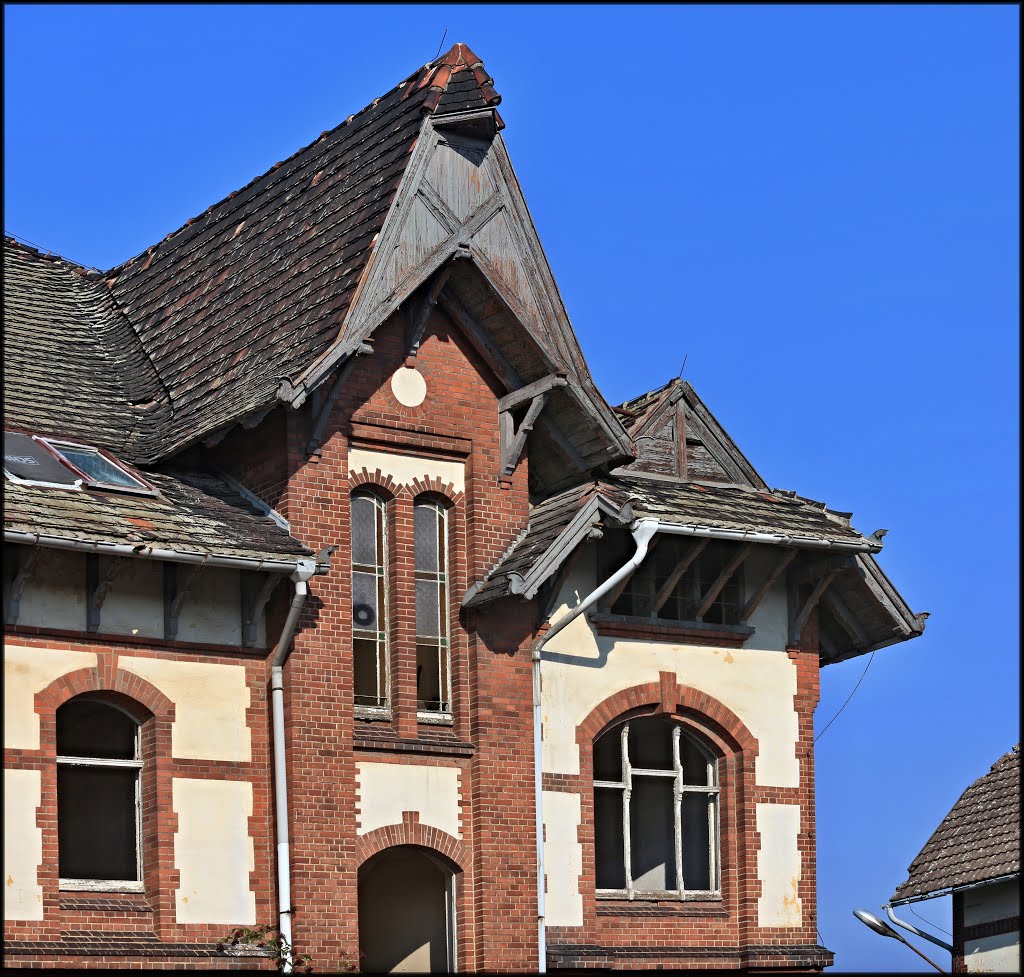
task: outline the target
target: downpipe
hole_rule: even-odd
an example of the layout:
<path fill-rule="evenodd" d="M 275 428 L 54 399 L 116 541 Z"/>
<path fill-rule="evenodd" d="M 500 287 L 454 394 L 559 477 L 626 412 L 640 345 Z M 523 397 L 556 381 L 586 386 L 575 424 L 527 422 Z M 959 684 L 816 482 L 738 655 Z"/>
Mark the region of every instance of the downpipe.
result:
<path fill-rule="evenodd" d="M 308 566 L 300 566 L 292 576 L 295 588 L 288 614 L 273 656 L 271 672 L 275 817 L 277 831 L 277 872 L 279 931 L 287 946 L 284 956 L 283 971 L 289 974 L 293 969 L 292 946 L 292 913 L 290 881 L 290 854 L 284 701 L 284 676 L 283 667 L 289 655 L 294 634 L 308 591 L 307 581 L 316 571 L 316 564 L 310 561 Z"/>
<path fill-rule="evenodd" d="M 546 973 L 546 882 L 542 773 L 542 717 L 541 652 L 547 642 L 592 606 L 639 566 L 647 554 L 651 540 L 661 527 L 657 520 L 643 519 L 631 527 L 636 550 L 630 559 L 602 584 L 552 626 L 535 642 L 532 654 L 534 777 L 537 862 L 538 973 Z"/>
<path fill-rule="evenodd" d="M 949 944 L 921 930 L 915 926 L 896 917 L 891 904 L 887 903 L 883 906 L 887 914 L 889 919 L 898 926 L 916 935 L 941 947 L 947 951 L 953 954 L 953 947 Z"/>

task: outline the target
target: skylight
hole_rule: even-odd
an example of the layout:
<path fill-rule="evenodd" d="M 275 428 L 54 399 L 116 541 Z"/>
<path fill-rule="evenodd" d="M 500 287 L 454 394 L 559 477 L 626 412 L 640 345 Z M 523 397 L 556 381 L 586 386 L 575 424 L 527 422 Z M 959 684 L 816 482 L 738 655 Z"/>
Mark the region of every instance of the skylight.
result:
<path fill-rule="evenodd" d="M 70 469 L 80 475 L 87 487 L 153 494 L 153 488 L 128 472 L 120 463 L 93 447 L 70 442 L 39 438 Z"/>

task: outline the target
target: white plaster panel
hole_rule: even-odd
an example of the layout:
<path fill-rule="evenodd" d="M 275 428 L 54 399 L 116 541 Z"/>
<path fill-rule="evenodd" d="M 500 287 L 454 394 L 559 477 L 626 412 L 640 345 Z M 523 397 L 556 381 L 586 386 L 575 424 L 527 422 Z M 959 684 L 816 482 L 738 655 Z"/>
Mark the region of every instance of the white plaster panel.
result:
<path fill-rule="evenodd" d="M 1017 880 L 1008 880 L 967 890 L 963 894 L 964 926 L 971 926 L 1001 920 L 1019 915 L 1020 894 Z"/>
<path fill-rule="evenodd" d="M 582 869 L 582 848 L 577 839 L 577 830 L 581 822 L 581 803 L 579 794 L 545 791 L 543 795 L 545 831 L 546 910 L 548 926 L 583 926 L 583 909 L 579 886 Z"/>
<path fill-rule="evenodd" d="M 401 367 L 391 377 L 391 389 L 398 402 L 407 407 L 417 407 L 426 399 L 427 389 L 426 383 L 422 375 L 416 369 Z"/>
<path fill-rule="evenodd" d="M 234 925 L 255 923 L 255 894 L 250 888 L 250 873 L 254 868 L 254 846 L 248 830 L 248 820 L 253 808 L 252 784 L 246 782 L 174 778 L 172 782 L 172 807 L 177 816 L 178 828 L 174 836 L 174 863 L 180 874 L 180 886 L 175 893 L 177 922 Z"/>
<path fill-rule="evenodd" d="M 251 758 L 250 732 L 246 722 L 246 710 L 250 703 L 250 693 L 245 684 L 245 666 L 130 657 L 125 656 L 118 659 L 119 668 L 138 675 L 153 685 L 175 704 L 175 717 L 172 727 L 172 756 L 176 758 L 247 761 Z"/>
<path fill-rule="evenodd" d="M 1019 931 L 964 942 L 964 958 L 967 973 L 1020 973 L 1020 936 Z"/>
<path fill-rule="evenodd" d="M 42 832 L 36 823 L 36 813 L 41 801 L 41 772 L 37 770 L 7 769 L 4 773 L 4 917 L 9 920 L 43 920 L 42 888 L 38 883 L 38 869 L 42 862 Z"/>
<path fill-rule="evenodd" d="M 42 555 L 20 598 L 18 623 L 26 626 L 73 630 L 86 630 L 85 586 L 85 558 L 83 554 L 70 551 L 50 549 Z"/>
<path fill-rule="evenodd" d="M 162 639 L 164 634 L 163 564 L 157 561 L 141 559 L 125 559 L 101 607 L 101 630 L 104 632 Z M 99 573 L 102 580 L 110 567 L 111 557 L 100 557 Z"/>
<path fill-rule="evenodd" d="M 758 740 L 759 752 L 755 762 L 755 782 L 762 786 L 799 787 L 799 764 L 796 757 L 798 718 L 794 705 L 797 672 L 791 658 L 777 651 L 750 649 L 728 649 L 663 642 L 636 641 L 598 636 L 584 613 L 546 644 L 542 655 L 543 765 L 545 772 L 579 774 L 579 753 L 575 729 L 603 700 L 627 688 L 659 681 L 659 671 L 674 672 L 681 684 L 698 689 L 720 701 L 738 717 Z M 562 588 L 552 622 L 557 621 L 597 587 L 593 546 L 584 551 Z"/>
<path fill-rule="evenodd" d="M 357 796 L 357 835 L 363 835 L 386 825 L 402 824 L 402 811 L 417 811 L 422 824 L 434 826 L 458 839 L 462 838 L 460 812 L 460 768 L 426 765 L 358 762 L 356 766 Z"/>
<path fill-rule="evenodd" d="M 435 477 L 446 483 L 450 483 L 457 492 L 465 492 L 465 465 L 461 462 L 447 461 L 410 455 L 399 455 L 358 448 L 354 448 L 349 450 L 348 465 L 350 471 L 358 471 L 364 468 L 371 473 L 379 469 L 382 475 L 392 477 L 398 484 L 409 485 L 416 479 L 422 480 L 426 477 Z"/>
<path fill-rule="evenodd" d="M 802 901 L 798 895 L 798 886 L 802 876 L 802 857 L 798 847 L 798 838 L 800 826 L 800 805 L 763 803 L 756 805 L 757 830 L 760 836 L 760 846 L 757 856 L 758 879 L 761 883 L 761 895 L 758 899 L 758 925 L 762 927 L 799 927 L 802 921 Z"/>
<path fill-rule="evenodd" d="M 241 644 L 241 588 L 239 571 L 225 568 L 207 568 L 202 570 L 183 604 L 179 615 L 177 640 L 218 644 Z M 182 566 L 177 570 L 180 587 L 192 571 L 192 567 Z"/>
<path fill-rule="evenodd" d="M 784 580 L 779 580 L 770 589 L 746 623 L 755 629 L 755 633 L 748 638 L 743 650 L 759 650 L 785 652 L 788 645 L 788 599 Z M 773 547 L 764 547 L 753 550 L 744 565 L 744 600 L 749 599 L 776 565 L 783 554 L 781 549 Z"/>
<path fill-rule="evenodd" d="M 34 711 L 34 696 L 65 674 L 84 668 L 96 667 L 97 663 L 96 653 L 23 646 L 7 643 L 4 647 L 4 741 L 7 748 L 35 750 L 40 748 L 40 731 L 39 716 Z"/>

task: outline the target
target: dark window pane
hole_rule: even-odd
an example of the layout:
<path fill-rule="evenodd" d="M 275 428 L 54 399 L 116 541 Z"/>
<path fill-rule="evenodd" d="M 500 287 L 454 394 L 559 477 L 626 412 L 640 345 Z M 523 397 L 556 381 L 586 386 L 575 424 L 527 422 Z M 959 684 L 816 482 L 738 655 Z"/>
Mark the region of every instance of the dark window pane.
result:
<path fill-rule="evenodd" d="M 378 566 L 377 545 L 377 515 L 378 507 L 376 500 L 366 495 L 357 495 L 352 497 L 351 513 L 352 531 L 352 559 L 354 563 L 369 566 Z"/>
<path fill-rule="evenodd" d="M 595 792 L 595 833 L 596 887 L 600 889 L 625 889 L 625 870 L 624 863 L 622 791 L 597 788 Z"/>
<path fill-rule="evenodd" d="M 415 553 L 415 569 L 419 571 L 439 572 L 439 512 L 434 504 L 417 504 L 414 511 Z"/>
<path fill-rule="evenodd" d="M 594 746 L 594 768 L 593 775 L 595 780 L 622 782 L 621 735 L 621 727 L 615 727 L 597 740 Z"/>
<path fill-rule="evenodd" d="M 680 757 L 683 770 L 683 783 L 688 784 L 706 786 L 711 786 L 713 782 L 709 782 L 708 769 L 708 758 L 702 749 L 691 739 L 684 734 L 680 738 Z"/>
<path fill-rule="evenodd" d="M 353 627 L 359 630 L 374 631 L 378 630 L 378 609 L 377 605 L 378 591 L 378 578 L 374 575 L 358 571 L 353 571 Z"/>
<path fill-rule="evenodd" d="M 385 705 L 383 682 L 383 672 L 378 674 L 379 665 L 378 648 L 379 642 L 361 639 L 355 639 L 353 643 L 354 663 L 354 700 L 357 705 L 370 705 L 374 706 Z"/>
<path fill-rule="evenodd" d="M 634 778 L 630 808 L 630 828 L 631 862 L 634 888 L 642 891 L 677 889 L 675 859 L 673 783 L 670 779 Z"/>
<path fill-rule="evenodd" d="M 632 720 L 629 725 L 629 758 L 631 767 L 664 770 L 674 770 L 672 751 L 672 726 L 669 720 L 659 717 Z"/>
<path fill-rule="evenodd" d="M 713 815 L 715 801 L 705 795 L 690 795 L 684 794 L 682 800 L 683 874 L 685 889 L 690 890 L 709 890 L 713 888 L 710 878 L 710 841 L 711 837 L 709 815 Z"/>
<path fill-rule="evenodd" d="M 419 709 L 427 711 L 447 711 L 447 679 L 445 665 L 448 651 L 437 646 L 425 645 L 417 645 L 417 704 Z"/>
<path fill-rule="evenodd" d="M 69 701 L 58 709 L 56 718 L 58 755 L 113 759 L 136 759 L 137 723 L 123 712 L 104 702 L 87 699 Z"/>
<path fill-rule="evenodd" d="M 416 630 L 417 636 L 426 637 L 440 637 L 438 582 L 429 580 L 415 580 L 416 596 Z"/>
<path fill-rule="evenodd" d="M 136 819 L 136 790 L 137 770 L 68 767 L 60 766 L 57 777 L 58 803 L 59 875 L 64 878 L 138 881 Z"/>

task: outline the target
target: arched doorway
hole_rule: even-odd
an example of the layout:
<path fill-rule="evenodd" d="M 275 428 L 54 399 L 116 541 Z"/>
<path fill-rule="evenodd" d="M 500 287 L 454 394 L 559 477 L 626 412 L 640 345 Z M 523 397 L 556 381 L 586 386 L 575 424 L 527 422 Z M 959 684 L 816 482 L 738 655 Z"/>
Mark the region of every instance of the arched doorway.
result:
<path fill-rule="evenodd" d="M 358 894 L 360 950 L 360 969 L 364 972 L 420 972 L 447 973 L 455 971 L 454 873 L 442 860 L 423 849 L 411 846 L 398 846 L 379 853 L 366 861 L 359 869 Z"/>

